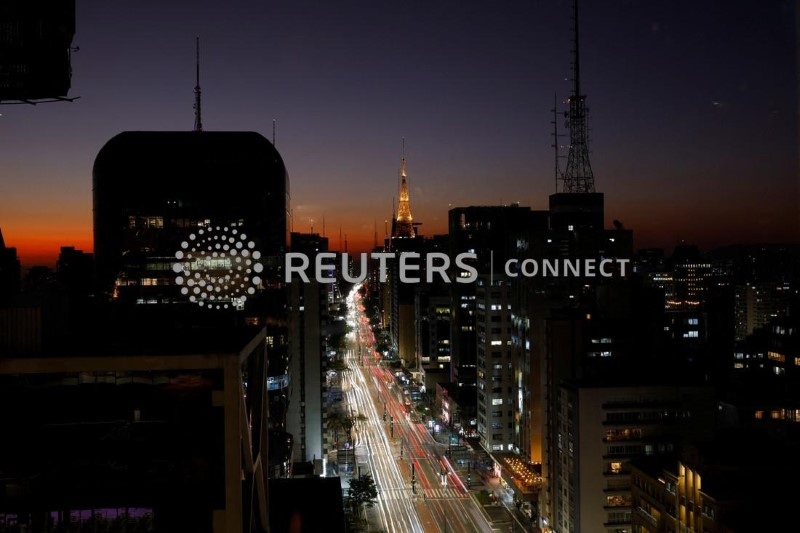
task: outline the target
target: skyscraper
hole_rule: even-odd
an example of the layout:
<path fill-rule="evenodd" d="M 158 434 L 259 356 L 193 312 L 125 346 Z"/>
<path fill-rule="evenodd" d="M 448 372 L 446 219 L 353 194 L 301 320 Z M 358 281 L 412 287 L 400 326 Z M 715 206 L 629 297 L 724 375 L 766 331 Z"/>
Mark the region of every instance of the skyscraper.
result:
<path fill-rule="evenodd" d="M 6 247 L 2 232 L 0 229 L 0 304 L 9 302 L 19 290 L 20 280 L 20 263 L 17 257 L 16 248 L 10 247 Z"/>
<path fill-rule="evenodd" d="M 307 284 L 295 276 L 289 284 L 289 377 L 289 407 L 287 415 L 287 431 L 293 435 L 293 462 L 321 461 L 328 451 L 324 438 L 324 428 L 326 395 L 324 389 L 326 383 L 324 373 L 327 367 L 327 347 L 323 330 L 327 322 L 328 312 L 328 293 L 333 290 L 333 285 L 321 283 L 313 275 Z M 293 253 L 304 253 L 313 261 L 317 254 L 328 252 L 328 239 L 317 234 L 291 233 L 291 249 Z"/>
<path fill-rule="evenodd" d="M 282 260 L 287 238 L 286 227 L 288 200 L 287 175 L 281 156 L 270 142 L 256 132 L 123 132 L 107 142 L 97 155 L 93 171 L 94 218 L 95 249 L 99 289 L 113 300 L 141 304 L 170 303 L 188 303 L 189 297 L 183 295 L 174 269 L 177 253 L 187 249 L 181 246 L 212 228 L 233 228 L 259 251 L 264 270 L 261 287 L 268 288 L 280 285 Z M 217 264 L 195 264 L 195 268 L 217 268 Z M 224 263 L 229 267 L 232 259 L 229 254 Z"/>

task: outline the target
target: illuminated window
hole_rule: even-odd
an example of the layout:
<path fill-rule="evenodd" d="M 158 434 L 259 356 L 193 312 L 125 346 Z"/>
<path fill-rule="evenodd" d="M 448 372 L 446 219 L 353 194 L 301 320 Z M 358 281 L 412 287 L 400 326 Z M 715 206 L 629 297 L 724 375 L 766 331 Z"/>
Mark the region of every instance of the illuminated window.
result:
<path fill-rule="evenodd" d="M 630 499 L 631 498 L 619 495 L 615 495 L 613 496 L 607 496 L 607 506 L 611 507 L 615 507 L 630 506 Z"/>
<path fill-rule="evenodd" d="M 768 351 L 768 358 L 775 361 L 782 363 L 784 363 L 786 359 L 785 355 L 772 351 Z"/>
<path fill-rule="evenodd" d="M 615 474 L 619 474 L 621 472 L 622 468 L 622 463 L 620 462 L 611 462 L 610 465 L 610 469 L 611 473 Z"/>
<path fill-rule="evenodd" d="M 734 364 L 734 368 L 737 369 L 742 369 L 744 368 L 744 364 L 742 363 L 737 363 L 739 362 L 735 363 Z"/>
<path fill-rule="evenodd" d="M 496 398 L 492 399 L 492 405 L 496 406 L 497 405 L 502 405 L 503 401 L 502 398 Z"/>
<path fill-rule="evenodd" d="M 770 412 L 770 418 L 774 420 L 778 420 L 783 418 L 783 410 L 774 410 Z"/>
<path fill-rule="evenodd" d="M 800 357 L 795 357 L 794 362 L 794 363 L 796 366 L 800 366 Z"/>

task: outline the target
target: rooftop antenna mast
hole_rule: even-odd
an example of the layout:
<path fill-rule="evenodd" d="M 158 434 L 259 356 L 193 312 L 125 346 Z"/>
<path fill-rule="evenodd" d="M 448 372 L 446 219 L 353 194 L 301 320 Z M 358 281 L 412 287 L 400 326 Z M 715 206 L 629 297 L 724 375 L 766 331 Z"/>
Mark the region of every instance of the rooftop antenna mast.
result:
<path fill-rule="evenodd" d="M 573 7 L 573 81 L 574 85 L 573 92 L 568 101 L 569 108 L 567 113 L 570 142 L 566 168 L 562 178 L 562 192 L 575 193 L 595 193 L 595 186 L 593 174 L 589 158 L 586 96 L 581 92 L 580 79 L 578 0 L 574 0 Z"/>
<path fill-rule="evenodd" d="M 201 99 L 200 76 L 200 59 L 199 36 L 196 39 L 196 85 L 194 89 L 195 98 L 194 109 L 195 114 L 194 131 L 202 132 L 201 107 Z"/>
<path fill-rule="evenodd" d="M 553 137 L 554 141 L 552 145 L 554 149 L 554 169 L 555 189 L 558 193 L 558 181 L 563 178 L 560 169 L 560 161 L 564 156 L 560 155 L 560 145 L 559 138 L 565 136 L 558 133 L 558 106 L 557 95 L 554 93 L 554 106 L 552 110 L 554 118 L 551 122 L 553 125 Z"/>

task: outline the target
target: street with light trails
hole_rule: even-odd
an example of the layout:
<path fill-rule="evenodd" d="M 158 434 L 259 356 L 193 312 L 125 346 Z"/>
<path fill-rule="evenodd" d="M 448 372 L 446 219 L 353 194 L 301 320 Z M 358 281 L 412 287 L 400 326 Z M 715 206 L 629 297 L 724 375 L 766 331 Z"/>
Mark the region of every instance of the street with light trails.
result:
<path fill-rule="evenodd" d="M 375 349 L 375 338 L 366 316 L 356 287 L 348 296 L 348 318 L 351 328 L 346 359 L 350 371 L 343 374 L 343 389 L 348 406 L 353 415 L 363 414 L 366 419 L 355 426 L 355 440 L 356 458 L 362 474 L 371 473 L 378 489 L 378 502 L 374 508 L 381 523 L 375 525 L 388 532 L 492 532 L 490 525 L 446 456 L 447 446 L 435 441 L 423 423 L 412 421 L 401 390 L 395 385 L 393 373 L 383 366 Z"/>

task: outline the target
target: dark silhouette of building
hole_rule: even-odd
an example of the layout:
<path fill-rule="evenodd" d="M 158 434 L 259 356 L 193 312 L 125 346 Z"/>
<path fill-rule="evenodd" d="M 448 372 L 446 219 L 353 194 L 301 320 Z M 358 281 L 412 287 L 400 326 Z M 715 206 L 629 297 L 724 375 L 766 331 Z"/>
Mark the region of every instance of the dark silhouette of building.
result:
<path fill-rule="evenodd" d="M 75 9 L 74 0 L 8 0 L 0 4 L 0 101 L 20 101 L 33 103 L 43 100 L 57 100 L 66 98 L 71 84 L 71 45 L 75 30 Z"/>
<path fill-rule="evenodd" d="M 18 293 L 20 288 L 20 263 L 17 257 L 16 248 L 10 247 L 6 247 L 2 232 L 0 229 L 0 305 L 10 303 Z"/>
<path fill-rule="evenodd" d="M 782 531 L 795 520 L 795 491 L 785 489 L 794 484 L 798 474 L 797 448 L 784 441 L 772 438 L 762 431 L 727 430 L 719 433 L 712 441 L 684 447 L 680 454 L 644 457 L 634 460 L 631 465 L 631 493 L 632 531 L 636 533 L 676 531 L 701 531 L 711 533 L 727 533 L 745 531 Z"/>
<path fill-rule="evenodd" d="M 434 278 L 432 283 L 421 283 L 415 288 L 416 344 L 416 353 L 418 357 L 418 364 L 424 376 L 424 382 L 427 388 L 434 389 L 436 383 L 449 383 L 451 358 L 451 348 L 450 341 L 451 329 L 450 324 L 452 311 L 449 286 L 440 279 Z"/>
<path fill-rule="evenodd" d="M 490 260 L 496 265 L 501 265 L 516 254 L 515 234 L 535 228 L 545 229 L 547 224 L 547 214 L 516 205 L 503 206 L 475 206 L 454 208 L 449 211 L 449 253 L 453 258 L 462 253 L 477 253 L 476 267 L 479 274 L 489 274 L 491 269 Z M 476 283 L 450 283 L 453 317 L 451 324 L 451 380 L 462 386 L 474 387 L 476 383 L 477 341 L 476 312 Z M 503 272 L 498 268 L 498 276 Z"/>
<path fill-rule="evenodd" d="M 62 247 L 56 265 L 56 281 L 62 287 L 71 295 L 88 295 L 92 293 L 94 276 L 94 266 L 93 255 L 85 253 L 81 250 L 77 250 L 73 247 Z"/>
<path fill-rule="evenodd" d="M 199 233 L 217 227 L 234 227 L 249 240 L 260 253 L 264 269 L 261 285 L 268 287 L 280 285 L 283 254 L 285 250 L 288 195 L 286 170 L 280 155 L 271 143 L 256 132 L 124 132 L 109 140 L 96 156 L 93 172 L 94 220 L 95 250 L 99 288 L 113 299 L 135 303 L 188 302 L 175 282 L 176 274 L 173 269 L 177 254 L 193 234 L 200 240 Z"/>
<path fill-rule="evenodd" d="M 285 430 L 287 358 L 286 292 L 281 273 L 287 238 L 288 178 L 284 162 L 272 143 L 256 132 L 179 131 L 175 132 L 122 132 L 107 142 L 96 156 L 93 171 L 94 231 L 98 299 L 112 304 L 170 308 L 169 320 L 177 327 L 204 327 L 222 322 L 266 326 L 269 350 L 270 404 L 275 418 L 269 421 L 278 434 Z M 218 307 L 212 313 L 196 304 Z"/>
<path fill-rule="evenodd" d="M 129 328 L 129 323 L 144 324 L 140 308 L 128 307 L 128 314 L 113 313 L 97 316 L 93 334 L 82 337 L 80 344 L 63 346 L 32 356 L 8 356 L 0 358 L 0 421 L 5 429 L 0 445 L 0 515 L 12 515 L 31 532 L 68 530 L 74 528 L 108 528 L 113 519 L 125 521 L 128 528 L 140 527 L 160 531 L 195 531 L 199 532 L 264 531 L 268 529 L 266 458 L 268 454 L 266 384 L 266 331 L 262 328 L 209 328 L 177 331 L 160 313 L 149 313 L 147 327 Z"/>
<path fill-rule="evenodd" d="M 293 435 L 294 449 L 292 455 L 294 462 L 322 461 L 328 451 L 328 444 L 325 440 L 325 417 L 327 401 L 325 373 L 328 359 L 325 330 L 328 320 L 329 293 L 334 289 L 332 284 L 319 283 L 315 276 L 309 276 L 309 283 L 294 276 L 288 287 L 289 299 L 289 408 L 287 416 L 287 431 Z M 328 251 L 328 239 L 317 234 L 303 234 L 292 232 L 290 244 L 292 253 L 305 253 L 313 263 L 317 255 Z"/>

